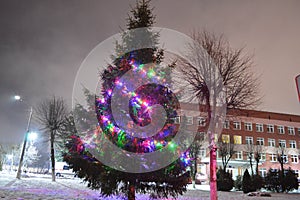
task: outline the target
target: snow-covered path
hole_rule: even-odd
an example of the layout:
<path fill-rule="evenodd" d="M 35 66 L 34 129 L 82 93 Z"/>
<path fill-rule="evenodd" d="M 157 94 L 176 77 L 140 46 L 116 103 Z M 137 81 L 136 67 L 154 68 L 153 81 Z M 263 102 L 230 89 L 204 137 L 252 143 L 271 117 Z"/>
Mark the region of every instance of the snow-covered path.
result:
<path fill-rule="evenodd" d="M 14 200 L 16 199 L 21 200 L 38 199 L 42 200 L 59 199 L 83 199 L 92 200 L 96 199 L 105 200 L 109 200 L 122 199 L 119 197 L 114 197 L 104 198 L 100 196 L 99 191 L 95 191 L 87 188 L 85 184 L 83 184 L 81 180 L 77 178 L 57 178 L 57 182 L 52 182 L 50 175 L 29 175 L 29 177 L 24 177 L 20 180 L 15 178 L 15 173 L 4 172 L 0 172 L 0 199 L 10 200 Z M 219 200 L 238 200 L 242 199 L 245 200 L 262 199 L 262 200 L 266 199 L 279 200 L 283 199 L 288 200 L 295 200 L 300 199 L 300 194 L 273 194 L 272 192 L 272 197 L 249 197 L 244 194 L 240 192 L 218 192 Z M 197 189 L 193 190 L 190 185 L 188 192 L 178 198 L 178 200 L 209 200 L 209 185 L 197 185 Z M 146 195 L 139 195 L 138 193 L 136 200 L 145 200 L 150 198 Z M 173 198 L 163 199 L 166 200 L 170 200 Z"/>

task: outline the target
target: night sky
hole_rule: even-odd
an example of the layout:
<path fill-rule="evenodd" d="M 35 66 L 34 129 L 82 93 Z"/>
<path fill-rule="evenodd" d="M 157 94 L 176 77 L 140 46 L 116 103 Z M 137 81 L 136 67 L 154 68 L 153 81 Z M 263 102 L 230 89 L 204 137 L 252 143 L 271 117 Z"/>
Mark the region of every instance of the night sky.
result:
<path fill-rule="evenodd" d="M 125 28 L 127 14 L 130 9 L 130 4 L 134 4 L 136 0 L 130 1 L 125 0 L 95 1 L 55 1 L 51 0 L 39 1 L 25 1 L 3 0 L 0 3 L 0 64 L 1 68 L 0 79 L 0 143 L 7 142 L 20 142 L 23 138 L 29 113 L 29 107 L 35 105 L 41 100 L 55 94 L 64 97 L 70 106 L 73 85 L 76 74 L 83 60 L 96 45 L 110 36 L 119 32 L 121 28 Z M 246 1 L 232 0 L 225 1 L 195 0 L 156 0 L 151 3 L 155 8 L 154 12 L 157 16 L 155 25 L 176 30 L 188 34 L 195 30 L 200 30 L 204 28 L 208 31 L 226 35 L 232 47 L 245 47 L 245 52 L 254 55 L 254 70 L 260 75 L 261 83 L 261 93 L 264 97 L 260 109 L 269 111 L 285 113 L 300 114 L 300 110 L 294 78 L 300 73 L 300 1 L 270 1 L 251 0 Z M 23 97 L 23 102 L 15 102 L 12 97 L 17 94 Z M 37 129 L 37 125 L 33 124 L 32 129 Z"/>

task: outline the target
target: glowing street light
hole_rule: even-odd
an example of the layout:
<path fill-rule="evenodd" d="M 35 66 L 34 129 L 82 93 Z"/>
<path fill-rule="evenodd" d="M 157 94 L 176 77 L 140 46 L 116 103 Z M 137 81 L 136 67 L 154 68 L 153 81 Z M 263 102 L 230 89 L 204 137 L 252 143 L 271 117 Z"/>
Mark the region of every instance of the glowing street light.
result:
<path fill-rule="evenodd" d="M 35 132 L 30 132 L 28 135 L 28 140 L 33 141 L 37 139 L 37 133 Z"/>
<path fill-rule="evenodd" d="M 15 95 L 14 98 L 14 99 L 18 101 L 22 99 L 21 98 L 19 95 Z"/>

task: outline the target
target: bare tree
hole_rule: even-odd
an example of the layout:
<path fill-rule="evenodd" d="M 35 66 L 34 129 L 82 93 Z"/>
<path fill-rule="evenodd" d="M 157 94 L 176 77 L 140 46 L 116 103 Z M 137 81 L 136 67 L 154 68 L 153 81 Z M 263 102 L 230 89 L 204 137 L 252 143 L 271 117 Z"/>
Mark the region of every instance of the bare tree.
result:
<path fill-rule="evenodd" d="M 44 101 L 43 101 L 35 108 L 36 118 L 42 127 L 43 131 L 45 132 L 48 137 L 50 141 L 51 166 L 52 170 L 52 181 L 55 181 L 55 149 L 54 145 L 56 140 L 59 135 L 59 131 L 67 115 L 67 107 L 63 99 L 61 98 L 56 98 L 54 95 L 53 97 Z"/>
<path fill-rule="evenodd" d="M 229 44 L 223 36 L 219 36 L 203 31 L 205 32 L 195 33 L 192 36 L 194 40 L 193 44 L 188 44 L 190 51 L 188 54 L 189 61 L 183 59 L 179 59 L 180 63 L 177 68 L 179 71 L 181 77 L 180 82 L 185 82 L 184 90 L 189 90 L 192 95 L 191 101 L 196 100 L 205 107 L 208 115 L 208 122 L 214 122 L 214 118 L 217 117 L 214 111 L 218 102 L 216 95 L 222 93 L 225 98 L 227 109 L 242 109 L 251 108 L 257 105 L 260 99 L 258 93 L 258 88 L 259 84 L 258 79 L 252 70 L 252 57 L 250 56 L 244 55 L 243 48 L 237 49 L 230 48 Z M 211 195 L 211 200 L 217 200 L 216 185 L 216 146 L 214 143 L 214 132 L 209 130 L 210 150 L 210 161 L 211 175 L 210 179 Z M 221 91 L 219 90 L 225 87 L 225 90 Z"/>
<path fill-rule="evenodd" d="M 221 156 L 223 168 L 223 171 L 226 172 L 226 170 L 228 163 L 231 159 L 233 155 L 234 155 L 236 151 L 235 150 L 235 144 L 231 142 L 226 142 L 222 141 L 218 143 L 219 155 Z"/>
<path fill-rule="evenodd" d="M 282 188 L 281 192 L 282 191 L 285 191 L 285 184 L 283 184 L 284 176 L 284 164 L 287 163 L 288 159 L 286 156 L 287 154 L 285 145 L 283 145 L 279 143 L 279 145 L 277 153 L 277 159 L 279 163 L 281 168 L 280 172 L 279 176 L 280 174 L 280 180 Z"/>
<path fill-rule="evenodd" d="M 259 163 L 262 158 L 262 154 L 264 151 L 264 146 L 262 145 L 257 144 L 256 146 L 255 144 L 254 151 L 254 159 L 256 163 L 256 175 L 259 175 L 259 171 L 258 167 Z"/>

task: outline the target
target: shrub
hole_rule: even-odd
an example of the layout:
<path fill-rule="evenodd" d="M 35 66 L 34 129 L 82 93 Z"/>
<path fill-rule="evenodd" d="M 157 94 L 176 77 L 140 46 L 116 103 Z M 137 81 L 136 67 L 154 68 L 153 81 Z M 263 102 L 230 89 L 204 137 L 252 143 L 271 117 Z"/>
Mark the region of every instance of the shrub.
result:
<path fill-rule="evenodd" d="M 282 192 L 287 192 L 291 191 L 295 189 L 297 190 L 298 188 L 298 180 L 294 172 L 290 169 L 289 169 L 285 175 L 284 180 L 283 178 L 283 183 L 284 187 L 282 188 L 285 188 L 285 191 Z"/>
<path fill-rule="evenodd" d="M 247 169 L 246 169 L 243 176 L 242 185 L 242 189 L 244 193 L 248 193 L 251 192 L 256 191 L 256 188 L 252 185 L 254 185 L 251 177 Z"/>
<path fill-rule="evenodd" d="M 235 183 L 234 181 L 234 186 L 237 191 L 241 191 L 242 189 L 242 176 L 240 175 L 239 174 L 236 178 Z"/>
<path fill-rule="evenodd" d="M 220 191 L 229 191 L 233 188 L 234 184 L 234 182 L 232 178 L 232 175 L 228 172 L 224 172 L 224 170 L 220 169 L 222 170 L 218 170 L 217 175 L 217 189 Z"/>
<path fill-rule="evenodd" d="M 281 183 L 279 176 L 279 171 L 270 169 L 269 170 L 266 177 L 265 178 L 265 185 L 266 189 L 270 190 L 274 192 L 277 191 L 275 192 L 280 192 L 281 188 L 281 184 L 280 181 Z"/>
<path fill-rule="evenodd" d="M 285 172 L 283 178 L 280 176 L 282 175 L 280 170 L 275 170 L 269 169 L 269 171 L 265 179 L 266 187 L 269 190 L 279 192 L 288 192 L 294 189 L 298 189 L 298 181 L 296 176 L 294 172 L 290 169 Z"/>
<path fill-rule="evenodd" d="M 251 179 L 252 181 L 252 185 L 254 190 L 259 190 L 263 187 L 264 183 L 263 178 L 259 175 L 254 175 L 254 177 L 253 175 Z"/>

